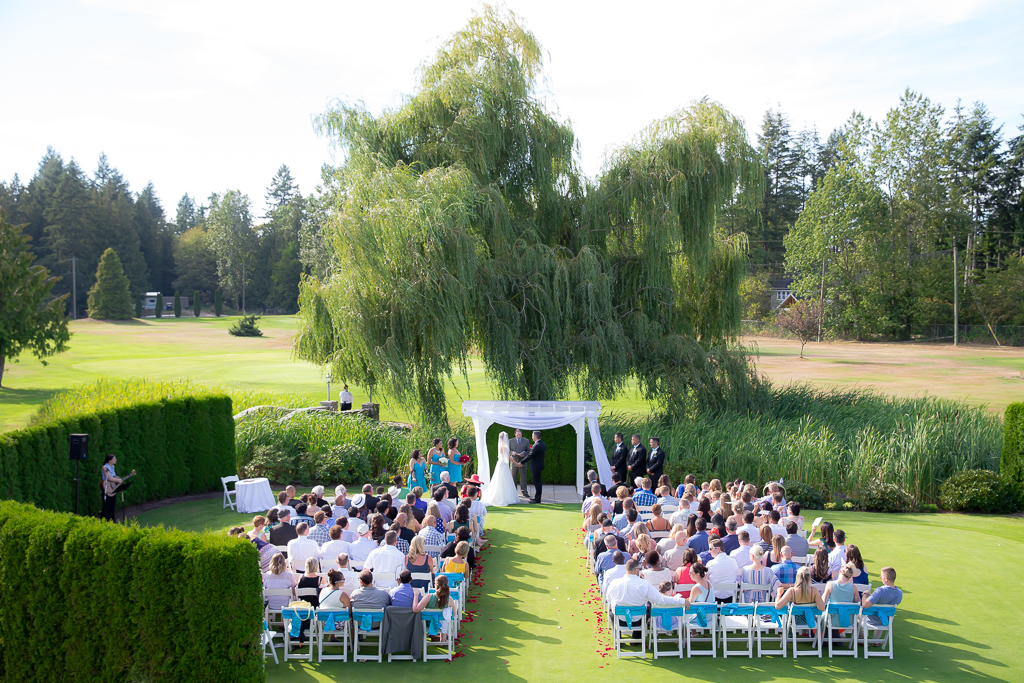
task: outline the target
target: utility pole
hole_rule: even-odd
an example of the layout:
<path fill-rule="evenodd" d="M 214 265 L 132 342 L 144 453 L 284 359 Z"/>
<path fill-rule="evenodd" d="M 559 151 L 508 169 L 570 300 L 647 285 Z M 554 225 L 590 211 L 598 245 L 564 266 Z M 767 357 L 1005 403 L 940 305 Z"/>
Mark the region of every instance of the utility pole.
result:
<path fill-rule="evenodd" d="M 953 246 L 953 282 L 954 288 L 953 293 L 954 303 L 953 301 L 954 309 L 953 313 L 954 315 L 954 347 L 958 346 L 958 285 L 957 276 L 958 272 L 957 257 L 957 251 L 956 242 L 954 239 Z"/>
<path fill-rule="evenodd" d="M 77 297 L 76 274 L 76 257 L 71 257 L 72 267 L 72 297 L 73 301 L 72 310 L 72 319 L 77 320 Z"/>
<path fill-rule="evenodd" d="M 819 315 L 817 342 L 822 343 L 822 332 L 824 308 L 823 307 L 824 284 L 825 270 L 825 257 L 823 254 L 822 264 L 820 289 L 819 306 L 818 317 Z"/>

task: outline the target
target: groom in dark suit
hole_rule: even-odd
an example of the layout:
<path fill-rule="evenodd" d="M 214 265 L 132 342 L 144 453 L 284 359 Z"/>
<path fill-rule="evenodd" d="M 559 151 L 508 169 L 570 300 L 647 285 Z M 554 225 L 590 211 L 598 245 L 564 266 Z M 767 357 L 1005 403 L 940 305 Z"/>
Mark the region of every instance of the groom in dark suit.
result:
<path fill-rule="evenodd" d="M 525 465 L 528 462 L 536 490 L 535 498 L 530 501 L 532 503 L 541 503 L 542 488 L 543 488 L 542 475 L 544 467 L 544 459 L 546 446 L 541 439 L 541 433 L 535 430 L 532 434 L 534 444 L 531 448 L 529 454 L 520 462 Z"/>

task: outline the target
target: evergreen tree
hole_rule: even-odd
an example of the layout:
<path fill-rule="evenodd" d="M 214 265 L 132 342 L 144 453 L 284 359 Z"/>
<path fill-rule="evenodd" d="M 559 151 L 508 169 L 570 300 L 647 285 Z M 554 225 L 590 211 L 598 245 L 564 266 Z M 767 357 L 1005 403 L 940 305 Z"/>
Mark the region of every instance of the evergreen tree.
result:
<path fill-rule="evenodd" d="M 762 235 L 766 249 L 772 256 L 774 262 L 781 261 L 782 239 L 796 220 L 804 200 L 804 185 L 802 169 L 803 161 L 793 141 L 789 120 L 781 109 L 776 110 L 768 109 L 765 113 L 758 139 L 758 146 L 764 170 L 764 197 L 761 208 L 764 225 Z"/>
<path fill-rule="evenodd" d="M 277 210 L 291 202 L 299 196 L 299 189 L 297 184 L 293 179 L 289 169 L 287 165 L 282 164 L 272 180 L 266 195 L 267 212 L 268 216 Z"/>
<path fill-rule="evenodd" d="M 16 361 L 22 351 L 29 350 L 46 365 L 45 358 L 66 350 L 70 334 L 64 312 L 64 296 L 50 297 L 55 280 L 43 266 L 32 265 L 33 258 L 29 248 L 30 238 L 21 228 L 11 225 L 6 218 L 6 212 L 0 207 L 0 311 L 0 388 L 6 361 Z"/>
<path fill-rule="evenodd" d="M 222 303 L 222 295 L 220 289 L 216 289 L 214 293 L 214 309 L 216 317 L 221 317 L 223 308 Z"/>
<path fill-rule="evenodd" d="M 69 301 L 72 306 L 76 301 L 80 308 L 91 285 L 92 274 L 100 256 L 93 233 L 96 225 L 89 183 L 73 159 L 64 167 L 53 191 L 48 198 L 42 216 L 46 223 L 43 229 L 45 250 L 41 260 L 54 272 L 70 274 L 72 256 L 77 259 L 75 279 L 79 290 Z M 66 277 L 54 288 L 57 294 L 71 293 L 72 278 Z"/>
<path fill-rule="evenodd" d="M 118 253 L 112 248 L 107 248 L 102 255 L 96 272 L 95 283 L 88 293 L 88 316 L 94 319 L 107 320 L 124 320 L 132 318 L 134 309 L 129 280 L 125 274 Z"/>
<path fill-rule="evenodd" d="M 186 192 L 179 201 L 177 207 L 175 231 L 179 235 L 198 226 L 198 217 L 195 202 Z"/>
<path fill-rule="evenodd" d="M 157 293 L 155 300 L 155 318 L 162 318 L 162 315 L 164 307 L 164 301 L 162 293 Z"/>
<path fill-rule="evenodd" d="M 105 155 L 101 155 L 93 181 L 94 191 L 92 200 L 95 222 L 91 237 L 102 248 L 113 248 L 118 252 L 133 292 L 139 294 L 148 288 L 148 270 L 141 250 L 139 236 L 134 226 L 135 202 L 128 185 L 118 171 L 110 166 Z"/>
<path fill-rule="evenodd" d="M 140 319 L 143 317 L 143 302 L 140 296 L 134 297 L 135 301 L 135 318 Z"/>
<path fill-rule="evenodd" d="M 171 288 L 174 275 L 174 267 L 172 249 L 172 240 L 173 234 L 166 222 L 163 209 L 156 195 L 155 189 L 152 183 L 148 183 L 136 199 L 133 219 L 134 227 L 140 241 L 140 246 L 148 269 L 150 285 L 155 289 L 161 291 Z"/>
<path fill-rule="evenodd" d="M 193 302 L 193 314 L 195 318 L 201 318 L 201 304 L 200 293 L 197 289 L 194 293 Z"/>
<path fill-rule="evenodd" d="M 179 291 L 176 290 L 174 294 L 174 304 L 173 302 L 174 310 L 174 314 L 176 318 L 180 318 L 182 311 L 182 307 L 180 295 Z"/>

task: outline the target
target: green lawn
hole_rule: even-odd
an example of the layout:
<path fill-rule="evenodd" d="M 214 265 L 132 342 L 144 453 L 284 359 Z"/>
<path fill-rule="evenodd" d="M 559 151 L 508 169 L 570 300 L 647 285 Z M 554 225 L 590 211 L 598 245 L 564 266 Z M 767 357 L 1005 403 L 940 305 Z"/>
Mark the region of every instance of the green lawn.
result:
<path fill-rule="evenodd" d="M 662 676 L 669 672 L 680 680 L 762 683 L 766 681 L 1024 681 L 1024 659 L 1017 641 L 1022 623 L 1015 600 L 1020 584 L 1019 562 L 1024 556 L 1024 518 L 948 515 L 892 515 L 832 512 L 825 517 L 847 532 L 848 539 L 862 548 L 873 581 L 884 564 L 896 567 L 905 598 L 896 618 L 896 660 L 747 658 L 614 660 L 607 637 L 595 637 L 599 606 L 590 602 L 591 579 L 581 566 L 577 507 L 547 505 L 494 509 L 488 517 L 493 548 L 483 554 L 485 585 L 472 594 L 470 608 L 480 612 L 473 622 L 464 624 L 460 650 L 466 655 L 451 663 L 388 663 L 386 676 L 407 680 L 434 680 L 439 675 L 462 681 L 626 680 L 641 675 Z M 139 516 L 140 523 L 221 532 L 252 517 L 223 511 L 219 499 L 171 505 Z M 357 669 L 353 663 L 275 665 L 268 663 L 268 681 L 290 682 L 343 680 Z"/>

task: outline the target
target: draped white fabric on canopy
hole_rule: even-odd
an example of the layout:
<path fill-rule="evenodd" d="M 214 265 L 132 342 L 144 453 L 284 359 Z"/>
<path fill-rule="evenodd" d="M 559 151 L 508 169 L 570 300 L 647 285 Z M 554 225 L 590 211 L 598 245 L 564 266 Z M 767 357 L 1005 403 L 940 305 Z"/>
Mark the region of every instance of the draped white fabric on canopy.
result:
<path fill-rule="evenodd" d="M 495 422 L 522 430 L 527 437 L 534 430 L 554 429 L 570 424 L 577 430 L 577 489 L 581 491 L 584 480 L 584 422 L 588 422 L 600 481 L 607 486 L 611 486 L 611 470 L 600 433 L 597 419 L 602 409 L 600 402 L 569 401 L 536 401 L 526 402 L 504 401 L 476 401 L 468 400 L 463 402 L 462 413 L 473 420 L 475 431 L 478 466 L 477 473 L 484 483 L 489 482 L 491 470 L 486 441 L 487 429 Z"/>

